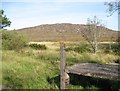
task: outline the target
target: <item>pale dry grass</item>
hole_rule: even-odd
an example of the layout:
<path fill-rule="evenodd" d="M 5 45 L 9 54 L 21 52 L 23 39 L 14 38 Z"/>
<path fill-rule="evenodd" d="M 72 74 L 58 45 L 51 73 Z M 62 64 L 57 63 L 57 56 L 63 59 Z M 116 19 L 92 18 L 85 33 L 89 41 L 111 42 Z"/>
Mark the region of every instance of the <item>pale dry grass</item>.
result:
<path fill-rule="evenodd" d="M 68 51 L 70 52 L 66 52 L 66 58 L 74 58 L 81 61 L 79 61 L 79 62 L 83 61 L 81 62 L 87 62 L 88 61 L 89 63 L 89 60 L 92 60 L 97 63 L 101 63 L 105 64 L 114 63 L 117 58 L 118 60 L 118 56 L 113 54 L 108 54 L 100 52 L 102 53 L 95 53 L 97 54 L 91 53 L 78 53 L 74 51 Z M 60 50 L 60 42 L 29 42 L 32 43 L 43 44 L 47 46 L 48 49 L 46 50 L 39 51 L 40 54 L 46 56 L 44 55 L 51 57 L 49 56 L 50 54 L 52 58 L 52 55 L 54 55 L 58 57 L 60 56 L 59 52 L 60 54 L 59 48 Z M 72 42 L 66 41 L 68 42 L 65 42 L 66 47 L 69 46 L 74 46 L 79 45 L 82 43 L 80 42 Z M 59 51 L 56 51 L 57 50 Z"/>
<path fill-rule="evenodd" d="M 101 63 L 105 64 L 114 63 L 117 58 L 118 60 L 118 56 L 116 55 L 111 54 L 99 53 L 95 54 L 91 53 L 88 53 L 89 57 L 93 60 L 95 60 Z"/>

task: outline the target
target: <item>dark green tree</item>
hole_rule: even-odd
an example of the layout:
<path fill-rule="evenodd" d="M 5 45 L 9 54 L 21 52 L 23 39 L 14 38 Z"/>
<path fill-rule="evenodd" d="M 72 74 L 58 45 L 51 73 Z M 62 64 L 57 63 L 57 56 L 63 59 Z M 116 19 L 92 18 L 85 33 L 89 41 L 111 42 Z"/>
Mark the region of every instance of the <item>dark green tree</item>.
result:
<path fill-rule="evenodd" d="M 6 17 L 6 15 L 4 15 L 4 10 L 0 9 L 0 29 L 3 29 L 5 27 L 10 26 L 11 22 L 9 19 L 9 18 Z"/>

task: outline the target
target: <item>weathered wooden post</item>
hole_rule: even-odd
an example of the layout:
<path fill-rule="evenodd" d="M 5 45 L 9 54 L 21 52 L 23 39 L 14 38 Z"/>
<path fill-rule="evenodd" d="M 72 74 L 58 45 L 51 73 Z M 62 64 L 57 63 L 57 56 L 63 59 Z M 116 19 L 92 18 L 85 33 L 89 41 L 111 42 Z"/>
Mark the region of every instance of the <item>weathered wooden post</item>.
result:
<path fill-rule="evenodd" d="M 65 60 L 66 60 L 65 56 L 65 52 L 64 47 L 65 49 L 65 44 L 62 42 L 60 42 L 60 89 L 65 89 Z"/>

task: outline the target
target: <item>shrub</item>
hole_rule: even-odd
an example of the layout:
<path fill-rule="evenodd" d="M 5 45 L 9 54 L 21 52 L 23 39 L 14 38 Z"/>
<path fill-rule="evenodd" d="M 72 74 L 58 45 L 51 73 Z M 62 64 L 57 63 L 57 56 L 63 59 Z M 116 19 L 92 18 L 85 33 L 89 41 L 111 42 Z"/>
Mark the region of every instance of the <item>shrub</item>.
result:
<path fill-rule="evenodd" d="M 110 45 L 108 44 L 99 44 L 99 49 L 102 49 L 104 53 L 110 53 L 111 52 L 110 47 Z"/>
<path fill-rule="evenodd" d="M 79 53 L 90 52 L 90 47 L 86 44 L 83 44 L 79 45 L 79 46 L 74 48 L 74 51 Z"/>
<path fill-rule="evenodd" d="M 100 50 L 101 48 L 104 52 L 105 53 L 112 53 L 119 54 L 120 52 L 120 46 L 119 48 L 120 45 L 117 43 L 113 44 L 101 44 L 100 46 Z"/>
<path fill-rule="evenodd" d="M 11 31 L 3 30 L 2 33 L 2 48 L 6 50 L 18 50 L 23 48 L 23 46 L 24 48 L 27 42 L 27 39 L 25 38 L 26 37 L 21 34 L 15 31 Z"/>
<path fill-rule="evenodd" d="M 65 51 L 74 51 L 74 48 L 72 47 L 69 47 L 65 48 Z"/>
<path fill-rule="evenodd" d="M 48 48 L 44 45 L 38 44 L 30 44 L 29 46 L 34 49 L 39 50 L 46 50 Z"/>
<path fill-rule="evenodd" d="M 111 49 L 113 53 L 118 54 L 120 53 L 120 45 L 118 44 L 113 44 L 112 46 L 111 44 Z"/>
<path fill-rule="evenodd" d="M 86 44 L 83 43 L 78 46 L 73 47 L 69 47 L 64 50 L 68 51 L 74 51 L 79 53 L 90 52 L 91 51 L 89 46 Z"/>

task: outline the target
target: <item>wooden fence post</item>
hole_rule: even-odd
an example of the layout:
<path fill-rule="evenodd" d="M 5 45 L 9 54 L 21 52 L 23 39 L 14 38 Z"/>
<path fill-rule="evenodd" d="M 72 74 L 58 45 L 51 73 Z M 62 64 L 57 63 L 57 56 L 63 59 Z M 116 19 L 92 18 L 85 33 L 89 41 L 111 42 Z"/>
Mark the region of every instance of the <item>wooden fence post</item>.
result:
<path fill-rule="evenodd" d="M 60 44 L 60 89 L 65 89 L 65 60 L 66 60 L 65 56 L 65 52 L 64 47 L 65 49 L 65 45 L 62 41 Z"/>

